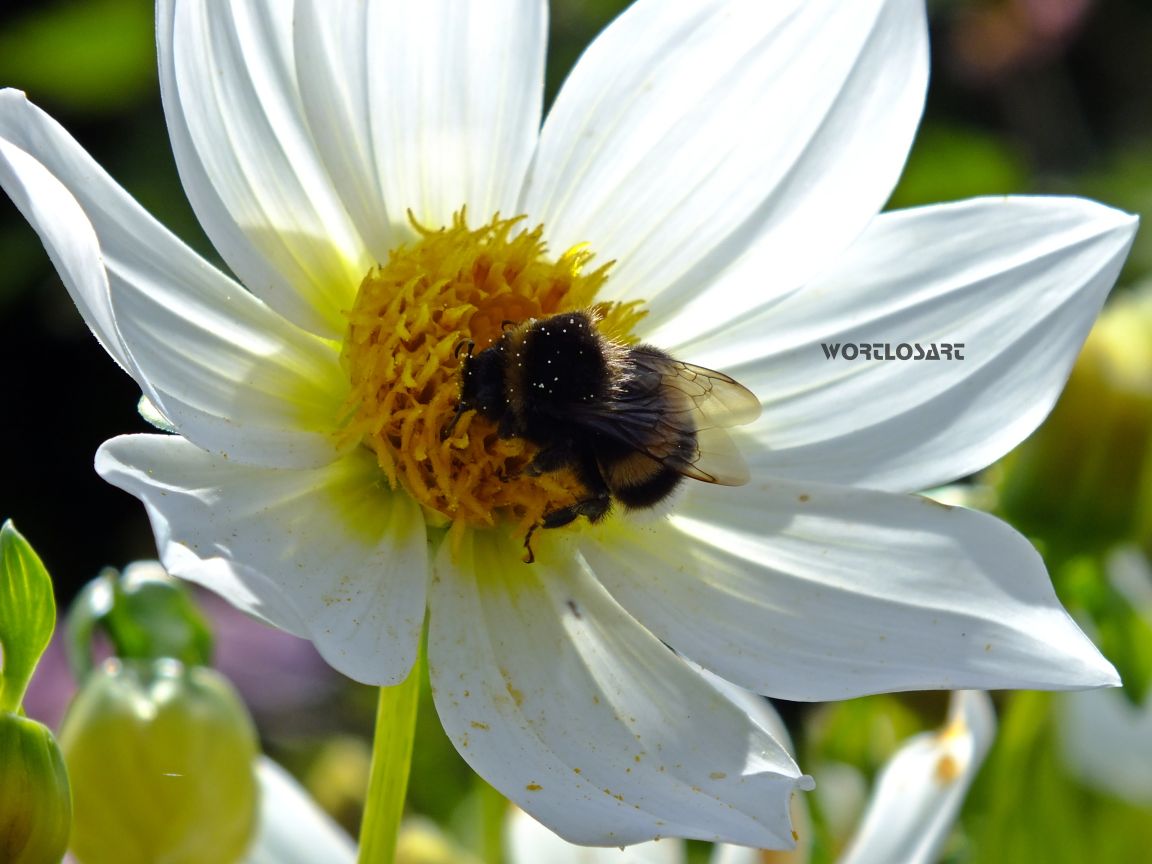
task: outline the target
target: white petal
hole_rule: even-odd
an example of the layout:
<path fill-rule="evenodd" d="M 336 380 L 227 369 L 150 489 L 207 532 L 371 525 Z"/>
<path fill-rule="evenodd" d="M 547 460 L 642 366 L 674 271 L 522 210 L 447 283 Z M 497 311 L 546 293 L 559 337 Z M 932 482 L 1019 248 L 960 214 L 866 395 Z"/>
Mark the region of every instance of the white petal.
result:
<path fill-rule="evenodd" d="M 884 767 L 858 833 L 840 860 L 840 864 L 930 864 L 937 861 L 965 795 L 985 757 L 995 735 L 995 715 L 988 695 L 978 691 L 966 691 L 954 694 L 947 725 L 938 732 L 921 734 L 907 741 Z"/>
<path fill-rule="evenodd" d="M 567 842 L 518 807 L 510 807 L 505 829 L 508 864 L 605 864 L 681 864 L 684 860 L 684 842 L 673 838 L 636 844 L 625 848 L 581 846 Z"/>
<path fill-rule="evenodd" d="M 114 282 L 110 293 L 116 324 L 142 376 L 141 384 L 155 405 L 182 435 L 197 445 L 239 463 L 276 467 L 308 467 L 326 464 L 339 457 L 335 429 L 344 413 L 350 380 L 340 367 L 336 348 L 279 317 L 255 297 L 206 267 L 197 283 L 153 280 L 136 273 L 136 283 Z"/>
<path fill-rule="evenodd" d="M 343 830 L 309 797 L 307 793 L 287 771 L 265 756 L 257 762 L 256 772 L 260 787 L 260 819 L 257 835 L 242 864 L 353 864 L 356 860 L 356 846 Z"/>
<path fill-rule="evenodd" d="M 1133 706 L 1120 691 L 1101 691 L 1097 692 L 1068 694 L 1061 699 L 1058 705 L 1061 744 L 1065 760 L 1071 772 L 1087 785 L 1137 805 L 1147 807 L 1152 804 L 1152 698 L 1146 698 L 1142 706 Z"/>
<path fill-rule="evenodd" d="M 785 722 L 768 699 L 758 694 L 738 686 L 689 661 L 691 666 L 729 699 L 747 713 L 750 718 L 776 740 L 790 755 L 795 756 L 795 748 Z"/>
<path fill-rule="evenodd" d="M 677 356 L 726 371 L 763 397 L 763 418 L 751 429 L 759 445 L 751 461 L 765 475 L 911 491 L 945 483 L 988 465 L 1020 442 L 1043 420 L 1059 395 L 1079 349 L 1119 271 L 1136 231 L 1135 217 L 1082 199 L 1020 198 L 981 199 L 881 215 L 832 269 L 773 308 L 710 339 L 680 348 Z M 963 360 L 832 360 L 825 355 L 823 343 L 890 343 L 894 353 L 900 344 L 963 343 Z"/>
<path fill-rule="evenodd" d="M 204 229 L 231 268 L 249 288 L 287 318 L 309 330 L 333 338 L 342 336 L 347 322 L 339 312 L 348 308 L 373 259 L 338 197 L 305 120 L 296 74 L 292 33 L 293 4 L 246 1 L 224 3 L 160 0 L 157 9 L 157 35 L 162 95 L 174 152 L 185 188 Z"/>
<path fill-rule="evenodd" d="M 53 176 L 50 171 L 28 153 L 6 140 L 8 129 L 3 129 L 0 141 L 0 184 L 39 236 L 73 301 L 98 341 L 122 368 L 135 375 L 139 373 L 129 356 L 115 325 L 108 292 L 108 278 L 104 268 L 98 238 L 90 222 L 68 189 Z M 0 106 L 9 107 L 13 91 L 5 90 L 0 95 Z M 0 123 L 10 118 L 6 110 L 0 117 Z"/>
<path fill-rule="evenodd" d="M 305 108 L 322 155 L 350 212 L 364 225 L 406 230 L 409 208 L 420 223 L 434 228 L 449 224 L 453 213 L 466 204 L 473 224 L 487 220 L 498 210 L 510 216 L 540 128 L 548 8 L 543 0 L 488 0 L 482 3 L 429 0 L 419 3 L 306 0 L 297 11 L 297 62 Z M 384 261 L 388 235 L 366 237 L 375 256 Z"/>
<path fill-rule="evenodd" d="M 792 835 L 796 842 L 793 849 L 767 851 L 721 843 L 715 845 L 710 860 L 712 864 L 806 864 L 810 859 L 813 839 L 812 822 L 808 809 L 807 796 L 792 795 L 790 809 L 793 826 Z M 714 686 L 747 712 L 751 718 L 777 740 L 792 755 L 795 751 L 790 734 L 782 718 L 776 711 L 768 699 L 732 684 L 700 667 L 692 664 Z M 813 787 L 808 777 L 804 788 L 810 791 Z"/>
<path fill-rule="evenodd" d="M 148 510 L 163 564 L 172 574 L 205 585 L 243 610 L 312 641 L 327 661 L 340 672 L 365 683 L 387 685 L 403 680 L 413 663 L 423 624 L 427 571 L 425 529 L 419 507 L 408 495 L 388 491 L 372 456 L 360 450 L 330 465 L 310 470 L 263 469 L 236 465 L 212 456 L 176 436 L 140 435 L 114 438 L 97 452 L 96 469 L 106 480 L 140 498 Z"/>
<path fill-rule="evenodd" d="M 0 181 L 40 234 L 77 306 L 102 345 L 132 375 L 155 407 L 197 445 L 237 460 L 269 465 L 323 464 L 337 456 L 331 433 L 349 385 L 332 346 L 289 324 L 202 259 L 158 223 L 109 178 L 59 125 L 14 90 L 0 91 Z"/>
<path fill-rule="evenodd" d="M 1005 524 L 985 514 L 942 505 L 928 499 L 838 487 L 755 482 L 744 488 L 722 488 L 692 483 L 671 522 L 622 520 L 585 532 L 581 547 L 600 580 L 627 610 L 664 642 L 722 677 L 760 693 L 796 700 L 836 699 L 877 692 L 974 687 L 1061 689 L 1116 685 L 1116 673 L 1060 606 L 1038 555 L 1025 539 Z"/>
<path fill-rule="evenodd" d="M 779 847 L 793 845 L 788 823 L 788 801 L 794 787 L 807 785 L 787 753 L 761 726 L 624 613 L 569 549 L 560 554 L 542 537 L 535 565 L 521 564 L 519 542 L 490 531 L 470 533 L 454 552 L 446 542 L 436 562 L 430 606 L 429 660 L 435 700 L 442 724 L 464 758 L 503 794 L 569 841 L 595 845 L 623 845 L 663 836 L 686 836 Z"/>
<path fill-rule="evenodd" d="M 639 0 L 590 46 L 565 84 L 542 130 L 539 150 L 522 201 L 522 210 L 545 223 L 548 241 L 556 251 L 586 241 L 601 261 L 616 260 L 603 298 L 649 299 L 646 339 L 672 346 L 733 319 L 805 282 L 827 259 L 849 244 L 881 208 L 900 173 L 921 113 L 927 79 L 927 36 L 922 3 L 917 0 L 793 0 L 771 3 L 757 0 Z"/>

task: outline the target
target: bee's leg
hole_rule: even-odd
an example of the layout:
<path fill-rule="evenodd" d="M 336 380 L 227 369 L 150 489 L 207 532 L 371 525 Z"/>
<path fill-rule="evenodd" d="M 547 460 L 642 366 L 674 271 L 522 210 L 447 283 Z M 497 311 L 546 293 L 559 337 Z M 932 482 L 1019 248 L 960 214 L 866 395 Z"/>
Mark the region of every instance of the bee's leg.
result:
<path fill-rule="evenodd" d="M 610 495 L 605 491 L 565 507 L 544 514 L 538 526 L 545 528 L 557 528 L 569 524 L 581 516 L 588 518 L 590 522 L 596 522 L 603 518 L 609 511 L 611 504 Z"/>
<path fill-rule="evenodd" d="M 452 417 L 448 423 L 441 429 L 440 436 L 441 440 L 445 440 L 450 437 L 456 425 L 460 418 L 466 411 L 471 410 L 472 406 L 468 404 L 463 400 L 460 400 Z"/>
<path fill-rule="evenodd" d="M 576 466 L 577 476 L 590 492 L 589 498 L 575 505 L 581 508 L 581 513 L 593 524 L 606 516 L 611 506 L 611 491 L 601 469 L 599 461 L 591 450 L 585 449 L 579 456 Z"/>
<path fill-rule="evenodd" d="M 562 441 L 540 450 L 529 464 L 522 470 L 525 475 L 534 477 L 570 466 L 578 462 L 578 458 L 571 441 Z"/>
<path fill-rule="evenodd" d="M 542 527 L 548 528 L 561 527 L 584 515 L 593 524 L 606 516 L 611 506 L 611 497 L 609 488 L 601 473 L 598 463 L 592 453 L 585 451 L 578 453 L 572 453 L 573 459 L 567 463 L 573 466 L 579 479 L 588 490 L 589 496 L 566 507 L 544 514 L 541 523 Z"/>
<path fill-rule="evenodd" d="M 585 516 L 592 523 L 599 521 L 608 513 L 611 506 L 611 498 L 606 490 L 573 504 L 544 514 L 540 521 L 531 526 L 524 539 L 525 555 L 523 559 L 524 563 L 533 563 L 535 559 L 530 543 L 533 535 L 540 528 L 550 529 L 562 527 L 571 523 L 581 516 Z"/>
<path fill-rule="evenodd" d="M 523 559 L 523 563 L 530 564 L 534 563 L 535 557 L 530 544 L 532 536 L 540 525 L 540 523 L 536 523 L 531 526 L 525 536 L 523 545 L 525 550 Z"/>
<path fill-rule="evenodd" d="M 588 498 L 565 507 L 544 514 L 539 522 L 531 526 L 524 539 L 525 555 L 523 559 L 525 563 L 532 563 L 535 559 L 529 542 L 538 528 L 559 528 L 571 523 L 581 516 L 586 517 L 592 523 L 599 521 L 609 512 L 611 505 L 611 497 L 606 489 Z"/>
<path fill-rule="evenodd" d="M 589 491 L 589 496 L 571 505 L 545 513 L 538 522 L 531 527 L 525 537 L 524 544 L 525 552 L 524 563 L 532 563 L 535 559 L 529 542 L 538 528 L 558 528 L 570 524 L 582 515 L 592 523 L 598 522 L 607 515 L 611 507 L 611 494 L 593 454 L 588 451 L 577 451 L 572 442 L 564 442 L 541 450 L 532 462 L 524 469 L 524 473 L 533 476 L 566 467 L 573 467 L 579 479 Z"/>

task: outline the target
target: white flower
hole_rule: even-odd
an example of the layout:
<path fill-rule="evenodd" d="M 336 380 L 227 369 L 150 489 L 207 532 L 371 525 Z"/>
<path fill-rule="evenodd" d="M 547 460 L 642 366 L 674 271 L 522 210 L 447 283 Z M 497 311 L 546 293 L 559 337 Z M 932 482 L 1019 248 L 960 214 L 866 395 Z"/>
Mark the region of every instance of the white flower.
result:
<path fill-rule="evenodd" d="M 858 832 L 840 860 L 840 864 L 882 864 L 899 861 L 905 864 L 928 864 L 937 861 L 966 794 L 991 745 L 995 732 L 995 717 L 990 697 L 979 691 L 961 691 L 953 695 L 948 721 L 938 732 L 923 733 L 908 740 L 888 762 L 879 776 Z"/>
<path fill-rule="evenodd" d="M 165 567 L 283 629 L 312 640 L 336 668 L 366 683 L 393 684 L 407 675 L 429 609 L 429 660 L 440 719 L 465 758 L 501 791 L 571 840 L 616 845 L 673 834 L 765 846 L 792 844 L 786 804 L 802 775 L 773 737 L 680 658 L 680 654 L 746 688 L 798 700 L 920 688 L 1089 687 L 1116 684 L 1116 674 L 1059 606 L 1038 556 L 1024 539 L 994 518 L 905 495 L 974 471 L 1018 444 L 1048 411 L 1133 239 L 1135 218 L 1080 199 L 995 198 L 876 216 L 898 177 L 922 109 L 927 73 L 926 18 L 920 1 L 640 0 L 585 52 L 540 129 L 546 4 L 541 0 L 386 2 L 319 0 L 217 3 L 159 0 L 158 38 L 164 107 L 184 185 L 206 231 L 240 282 L 210 267 L 147 215 L 52 121 L 15 91 L 0 93 L 0 182 L 36 229 L 95 335 L 179 434 L 123 436 L 100 448 L 97 470 L 145 502 Z M 464 335 L 491 340 L 502 322 L 595 302 L 608 302 L 611 321 L 680 358 L 728 372 L 763 398 L 763 417 L 737 434 L 754 479 L 737 490 L 687 480 L 668 517 L 616 516 L 600 526 L 537 532 L 538 563 L 520 563 L 522 535 L 503 525 L 505 479 L 526 518 L 546 507 L 536 481 L 504 473 L 489 449 L 470 462 L 458 447 L 483 436 L 438 437 L 459 391 L 451 349 Z M 820 343 L 963 343 L 963 361 L 855 361 L 826 359 Z M 498 212 L 541 227 L 550 256 L 509 246 L 532 238 L 493 222 Z M 471 224 L 490 228 L 471 235 L 452 219 L 466 207 Z M 369 358 L 364 344 L 404 343 Z"/>
<path fill-rule="evenodd" d="M 1070 773 L 1087 786 L 1140 806 L 1152 806 L 1152 697 L 1146 697 L 1141 705 L 1132 705 L 1120 691 L 1103 690 L 1068 694 L 1056 706 L 1060 724 L 1060 738 L 1064 759 Z"/>
<path fill-rule="evenodd" d="M 262 757 L 257 761 L 256 772 L 260 787 L 260 818 L 256 835 L 242 864 L 353 864 L 356 859 L 356 846 L 339 826 L 322 810 L 287 771 L 267 757 Z"/>

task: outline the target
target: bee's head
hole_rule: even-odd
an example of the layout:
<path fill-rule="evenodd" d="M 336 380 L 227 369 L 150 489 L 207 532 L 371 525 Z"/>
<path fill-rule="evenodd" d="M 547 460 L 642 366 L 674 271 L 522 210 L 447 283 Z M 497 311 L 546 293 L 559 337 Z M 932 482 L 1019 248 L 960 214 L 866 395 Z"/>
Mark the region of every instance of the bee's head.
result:
<path fill-rule="evenodd" d="M 470 410 L 476 410 L 489 419 L 499 420 L 505 411 L 506 401 L 504 390 L 504 362 L 499 343 L 474 354 L 474 343 L 470 340 L 464 340 L 456 347 L 456 356 L 461 357 L 460 372 L 460 397 L 455 414 L 442 431 L 442 437 L 448 437 L 461 415 Z"/>

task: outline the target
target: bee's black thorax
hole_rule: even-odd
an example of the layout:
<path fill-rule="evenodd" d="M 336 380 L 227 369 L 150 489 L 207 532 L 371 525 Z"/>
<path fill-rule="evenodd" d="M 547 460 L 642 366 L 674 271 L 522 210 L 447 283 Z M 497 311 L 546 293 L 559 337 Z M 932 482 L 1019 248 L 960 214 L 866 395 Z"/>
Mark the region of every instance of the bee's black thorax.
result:
<path fill-rule="evenodd" d="M 540 448 L 524 471 L 533 476 L 567 468 L 572 470 L 587 493 L 574 504 L 545 513 L 538 525 L 547 528 L 563 526 L 582 516 L 595 523 L 608 514 L 613 499 L 631 509 L 652 507 L 668 497 L 692 468 L 698 454 L 696 432 L 686 391 L 672 384 L 681 365 L 660 350 L 647 345 L 629 346 L 606 339 L 597 329 L 593 316 L 586 312 L 570 312 L 509 326 L 493 345 L 465 360 L 462 373 L 460 410 L 473 409 L 498 424 L 501 437 L 521 437 Z"/>
<path fill-rule="evenodd" d="M 609 353 L 614 347 L 599 334 L 586 312 L 572 312 L 540 320 L 533 319 L 508 329 L 495 344 L 465 359 L 462 369 L 461 402 L 487 418 L 499 422 L 503 434 L 520 436 L 543 446 L 560 436 L 573 434 L 571 415 L 583 405 L 607 401 L 612 384 Z"/>
<path fill-rule="evenodd" d="M 515 351 L 508 361 L 516 367 L 508 382 L 518 377 L 518 397 L 517 412 L 522 425 L 522 434 L 538 442 L 554 438 L 561 429 L 573 434 L 572 421 L 582 406 L 607 399 L 611 378 L 603 340 L 586 313 L 575 312 L 528 323 L 524 328 Z"/>

